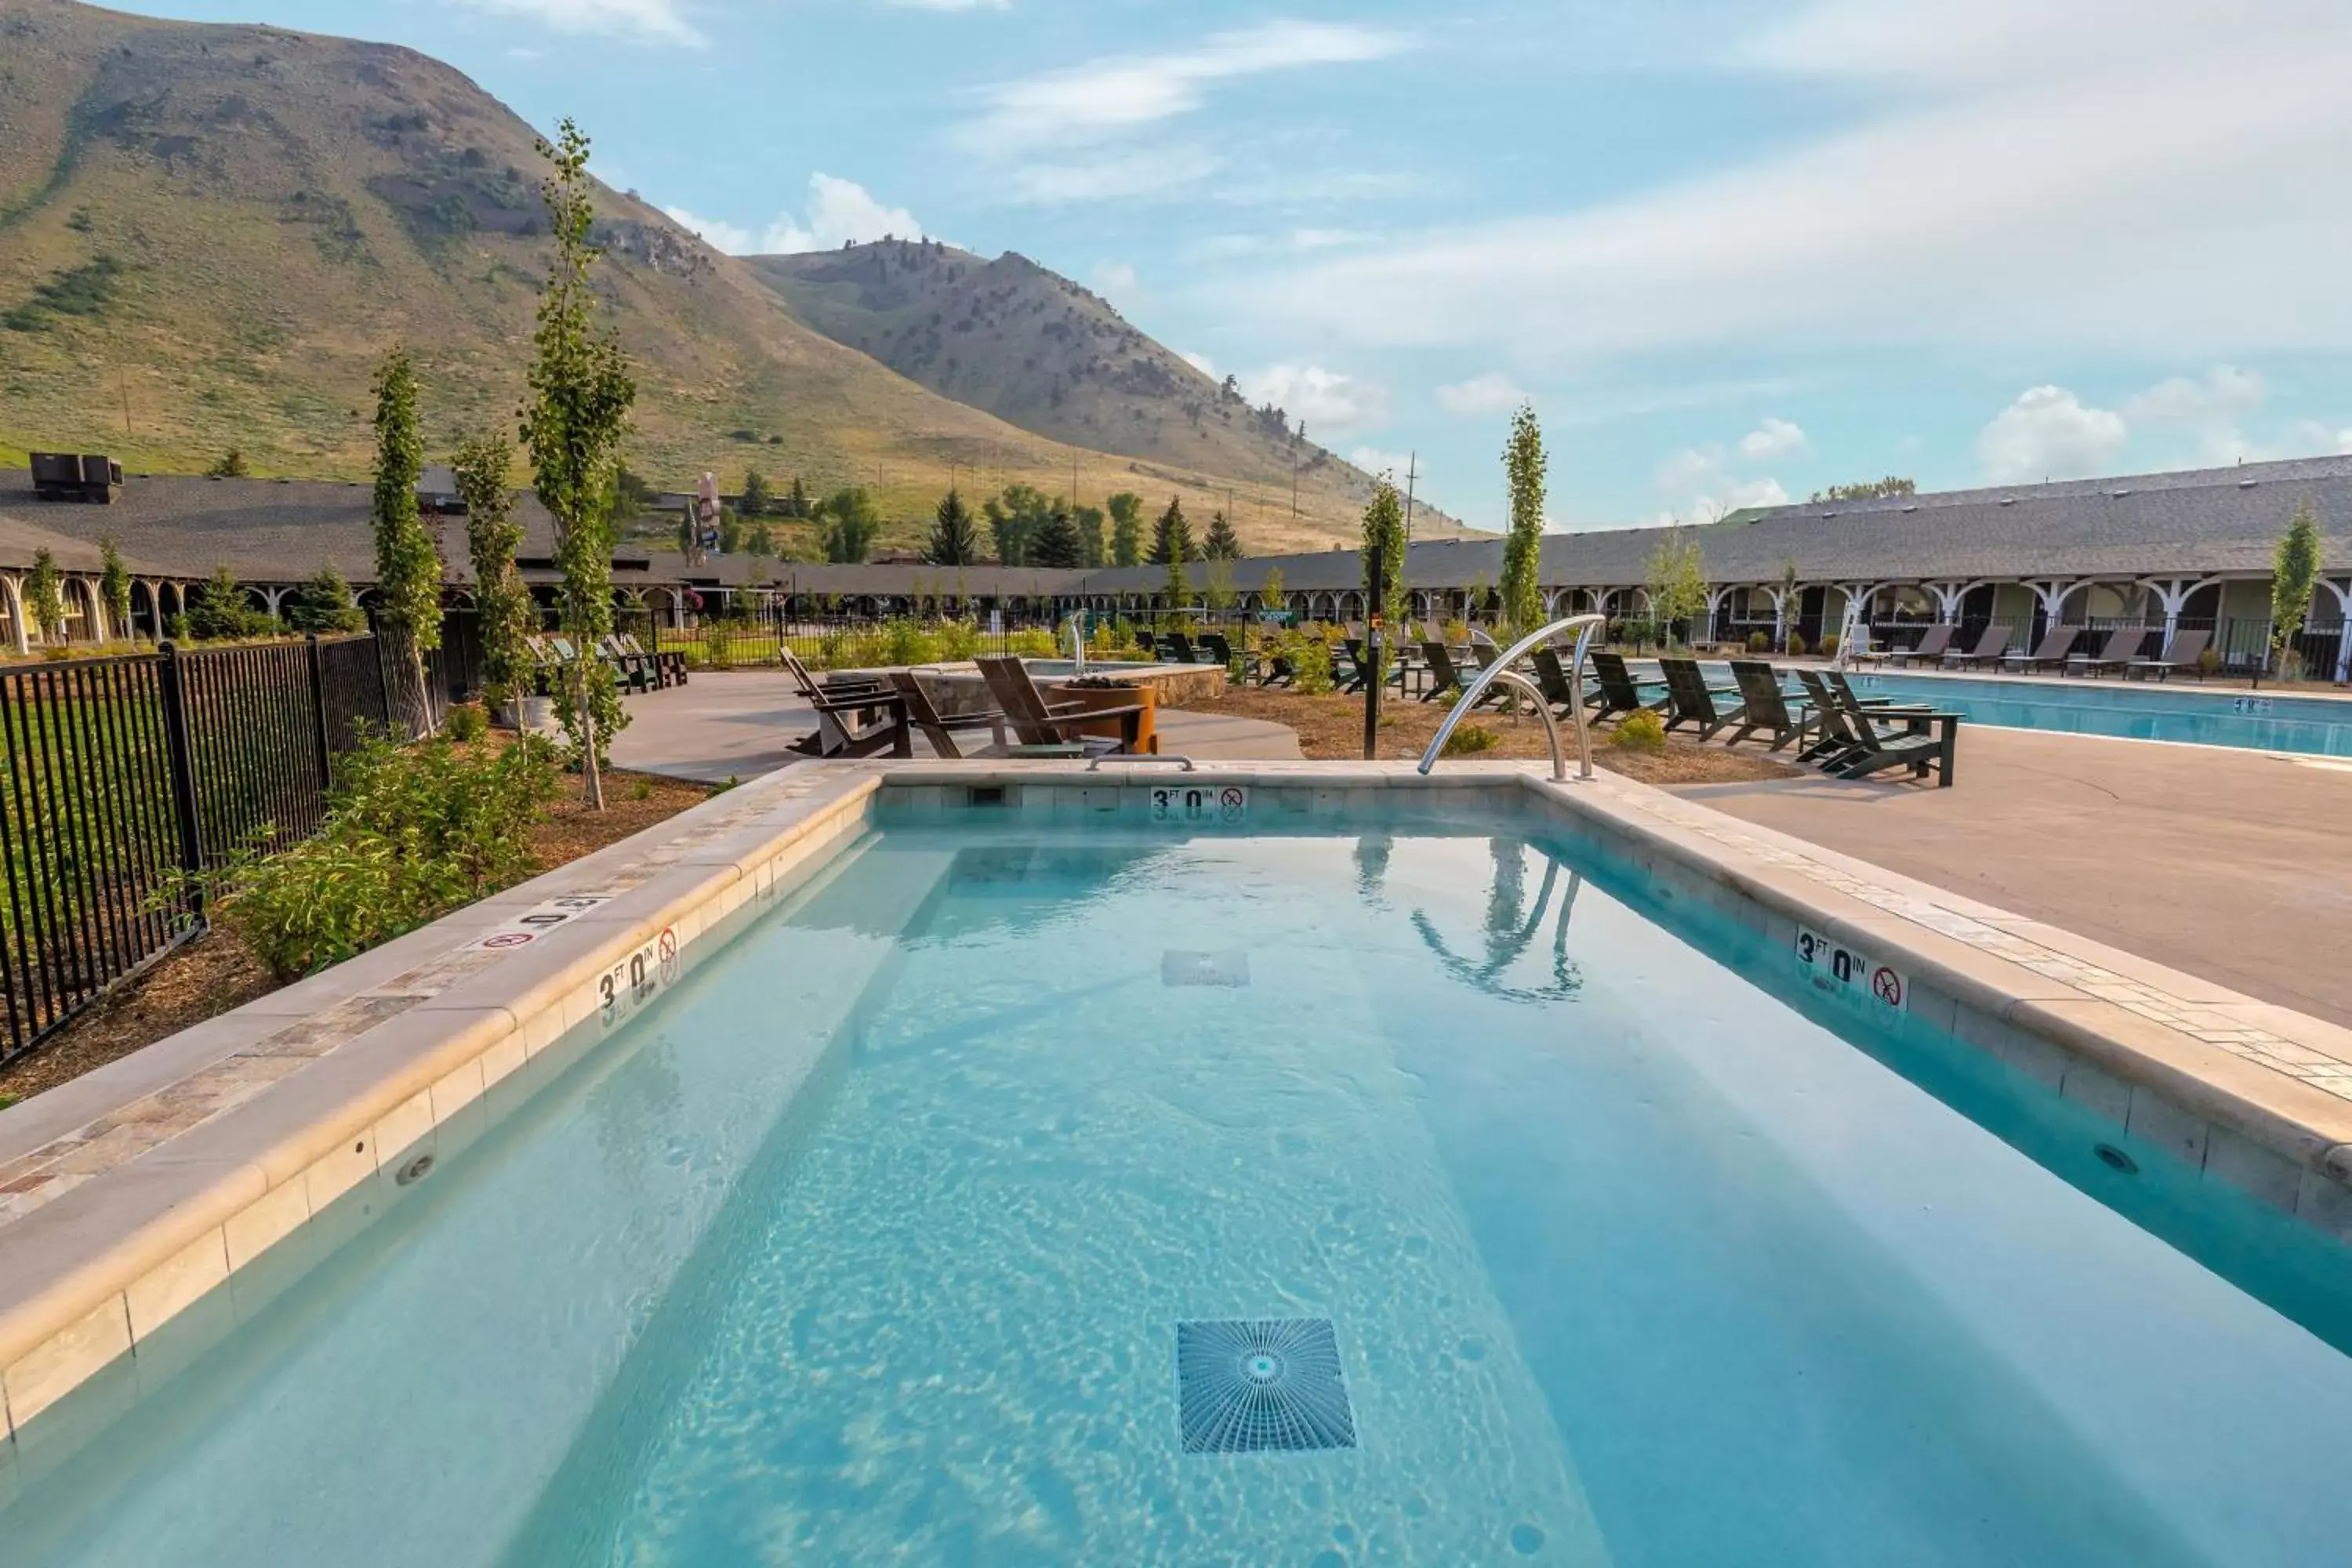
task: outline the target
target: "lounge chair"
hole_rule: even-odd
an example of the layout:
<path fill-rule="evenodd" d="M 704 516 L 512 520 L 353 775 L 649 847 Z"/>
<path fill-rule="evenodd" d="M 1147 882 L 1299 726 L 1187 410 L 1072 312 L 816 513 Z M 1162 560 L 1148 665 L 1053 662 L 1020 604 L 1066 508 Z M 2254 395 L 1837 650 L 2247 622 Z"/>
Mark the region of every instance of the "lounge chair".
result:
<path fill-rule="evenodd" d="M 1622 654 L 1608 650 L 1594 650 L 1588 655 L 1599 691 L 1591 700 L 1591 718 L 1598 722 L 1648 709 L 1662 710 L 1666 704 L 1666 698 L 1646 702 Z"/>
<path fill-rule="evenodd" d="M 1013 655 L 982 656 L 976 662 L 1020 745 L 1026 747 L 1056 747 L 1076 742 L 1085 746 L 1088 755 L 1132 752 L 1139 740 L 1144 707 L 1140 704 L 1095 709 L 1049 703 L 1021 660 Z M 1083 734 L 1084 727 L 1109 720 L 1118 721 L 1122 734 L 1118 738 Z"/>
<path fill-rule="evenodd" d="M 2137 657 L 2147 636 L 2148 628 L 2142 626 L 2128 626 L 2112 632 L 2096 658 L 2077 657 L 2070 659 L 2067 666 L 2068 672 L 2096 675 L 2112 671 L 2119 673 Z"/>
<path fill-rule="evenodd" d="M 1199 644 L 1207 653 L 1211 662 L 1222 665 L 1231 673 L 1235 664 L 1235 652 L 1227 637 L 1220 633 L 1208 632 L 1201 635 Z"/>
<path fill-rule="evenodd" d="M 1948 623 L 1938 623 L 1928 627 L 1918 645 L 1909 649 L 1890 650 L 1886 662 L 1900 667 L 1915 660 L 1939 662 L 1948 649 L 1957 628 Z"/>
<path fill-rule="evenodd" d="M 913 670 L 892 670 L 891 680 L 903 700 L 909 721 L 924 734 L 938 757 L 950 760 L 962 760 L 978 756 L 1003 756 L 1008 754 L 1005 715 L 999 710 L 949 716 L 940 714 L 927 688 Z M 989 730 L 992 742 L 984 748 L 970 749 L 956 738 L 958 733 Z"/>
<path fill-rule="evenodd" d="M 1188 637 L 1181 632 L 1171 632 L 1160 636 L 1162 661 L 1189 665 L 1202 662 Z"/>
<path fill-rule="evenodd" d="M 1432 678 L 1430 685 L 1420 700 L 1426 701 L 1458 696 L 1467 689 L 1463 674 L 1456 667 L 1450 649 L 1442 642 L 1433 640 L 1421 644 Z M 1479 703 L 1480 708 L 1507 700 L 1507 689 L 1491 686 Z"/>
<path fill-rule="evenodd" d="M 1277 651 L 1268 653 L 1259 681 L 1260 687 L 1290 687 L 1296 679 L 1297 671 L 1292 660 L 1287 655 Z"/>
<path fill-rule="evenodd" d="M 1365 691 L 1370 679 L 1370 667 L 1363 638 L 1349 637 L 1342 639 L 1334 662 L 1338 691 L 1343 695 Z"/>
<path fill-rule="evenodd" d="M 2152 675 L 2162 679 L 2176 672 L 2195 672 L 2201 680 L 2203 672 L 2200 661 L 2210 639 L 2210 631 L 2204 629 L 2178 631 L 2162 657 L 2151 659 L 2131 659 L 2125 668 L 2126 679 Z"/>
<path fill-rule="evenodd" d="M 1923 709 L 1863 709 L 1847 703 L 1814 672 L 1801 669 L 1797 676 L 1811 698 L 1827 732 L 1827 742 L 1816 759 L 1826 773 L 1855 780 L 1894 767 L 1906 767 L 1914 777 L 1925 777 L 1932 769 L 1943 788 L 1953 784 L 1958 716 Z"/>
<path fill-rule="evenodd" d="M 1761 732 L 1771 735 L 1770 751 L 1777 752 L 1793 742 L 1799 743 L 1801 756 L 1808 756 L 1820 738 L 1826 734 L 1820 708 L 1811 705 L 1801 714 L 1791 710 L 1773 666 L 1762 660 L 1735 659 L 1729 663 L 1742 700 L 1742 710 L 1735 731 L 1725 742 L 1732 747 Z"/>
<path fill-rule="evenodd" d="M 1995 624 L 1987 627 L 1974 647 L 1965 652 L 1949 652 L 1946 657 L 1954 668 L 1974 668 L 1999 661 L 2006 652 L 2012 629 L 2006 625 Z"/>
<path fill-rule="evenodd" d="M 1556 649 L 1548 646 L 1538 646 L 1529 655 L 1538 685 L 1557 717 L 1572 718 L 1582 699 Z"/>
<path fill-rule="evenodd" d="M 1667 686 L 1667 704 L 1664 727 L 1669 732 L 1686 724 L 1696 730 L 1701 740 L 1710 739 L 1722 730 L 1741 721 L 1745 710 L 1736 708 L 1727 713 L 1719 711 L 1714 701 L 1716 695 L 1738 695 L 1738 689 L 1710 688 L 1697 663 L 1690 658 L 1665 657 L 1659 661 Z"/>
<path fill-rule="evenodd" d="M 2044 668 L 2063 667 L 2082 629 L 2079 626 L 2061 624 L 2051 627 L 2031 654 L 2014 650 L 2005 656 L 2005 663 L 2021 671 L 2031 672 Z"/>
<path fill-rule="evenodd" d="M 634 634 L 623 634 L 618 640 L 627 651 L 654 661 L 662 687 L 688 685 L 688 674 L 685 654 L 681 650 L 655 648 L 648 650 Z"/>

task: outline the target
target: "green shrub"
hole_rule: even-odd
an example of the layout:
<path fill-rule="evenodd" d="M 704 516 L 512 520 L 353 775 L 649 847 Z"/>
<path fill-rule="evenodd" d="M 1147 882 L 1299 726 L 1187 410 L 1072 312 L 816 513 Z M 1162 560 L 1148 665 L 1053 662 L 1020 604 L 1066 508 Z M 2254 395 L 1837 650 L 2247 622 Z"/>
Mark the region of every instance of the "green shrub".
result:
<path fill-rule="evenodd" d="M 480 707 L 468 704 L 451 707 L 445 721 L 445 733 L 454 743 L 471 744 L 481 740 L 488 732 L 489 726 L 488 717 Z"/>
<path fill-rule="evenodd" d="M 939 639 L 927 632 L 919 623 L 910 618 L 901 617 L 887 622 L 882 634 L 883 654 L 882 663 L 893 667 L 906 667 L 934 662 L 939 658 Z"/>
<path fill-rule="evenodd" d="M 1331 647 L 1321 636 L 1300 631 L 1282 633 L 1275 641 L 1275 651 L 1287 658 L 1294 671 L 1293 690 L 1305 695 L 1327 694 L 1335 689 Z"/>
<path fill-rule="evenodd" d="M 982 638 L 976 625 L 966 619 L 953 619 L 942 623 L 937 630 L 940 658 L 948 661 L 964 661 L 972 658 L 980 649 Z"/>
<path fill-rule="evenodd" d="M 1747 650 L 1751 653 L 1765 653 L 1769 651 L 1771 639 L 1769 634 L 1759 629 L 1750 633 L 1747 640 Z"/>
<path fill-rule="evenodd" d="M 177 901 L 201 885 L 214 919 L 237 932 L 278 978 L 289 980 L 329 967 L 523 879 L 536 869 L 526 831 L 557 790 L 553 748 L 529 736 L 502 750 L 458 749 L 442 739 L 404 749 L 373 734 L 338 762 L 327 824 L 319 835 L 273 857 L 245 848 L 215 872 L 175 879 L 163 896 Z"/>
<path fill-rule="evenodd" d="M 1466 721 L 1450 733 L 1441 753 L 1444 757 L 1461 757 L 1474 755 L 1493 750 L 1499 742 L 1499 737 L 1494 730 L 1481 723 Z"/>
<path fill-rule="evenodd" d="M 1612 743 L 1626 750 L 1654 754 L 1664 752 L 1666 745 L 1666 734 L 1663 719 L 1655 712 L 1644 710 L 1627 716 L 1616 728 L 1612 735 Z"/>
<path fill-rule="evenodd" d="M 1828 634 L 1822 637 L 1820 648 L 1821 655 L 1825 658 L 1834 658 L 1840 646 L 1840 637 L 1836 634 Z"/>
<path fill-rule="evenodd" d="M 633 783 L 630 791 L 630 799 L 640 802 L 650 800 L 654 793 L 654 787 L 650 779 L 639 778 Z"/>
<path fill-rule="evenodd" d="M 1804 657 L 1808 651 L 1808 643 L 1801 633 L 1790 631 L 1787 638 L 1787 654 L 1790 657 Z"/>
<path fill-rule="evenodd" d="M 727 670 L 732 668 L 732 632 L 722 618 L 711 618 L 704 622 L 703 668 L 713 670 Z"/>
<path fill-rule="evenodd" d="M 1010 634 L 1007 644 L 1007 651 L 1022 658 L 1052 658 L 1056 653 L 1055 639 L 1051 633 L 1038 628 L 1028 628 Z"/>

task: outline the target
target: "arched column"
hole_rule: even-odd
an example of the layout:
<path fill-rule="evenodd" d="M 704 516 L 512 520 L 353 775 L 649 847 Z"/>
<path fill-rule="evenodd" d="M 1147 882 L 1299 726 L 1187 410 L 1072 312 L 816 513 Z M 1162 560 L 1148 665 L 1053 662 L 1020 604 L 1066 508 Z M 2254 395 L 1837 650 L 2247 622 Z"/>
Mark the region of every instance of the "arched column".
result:
<path fill-rule="evenodd" d="M 29 630 L 21 592 L 21 579 L 15 575 L 0 576 L 0 593 L 5 593 L 5 609 L 8 619 L 8 641 L 13 652 L 21 657 L 30 653 Z"/>
<path fill-rule="evenodd" d="M 2141 579 L 2138 585 L 2156 595 L 2163 619 L 2163 642 L 2168 647 L 2179 630 L 2179 622 L 2188 599 L 2203 587 L 2219 584 L 2221 578 L 2208 577 L 2200 579 Z"/>

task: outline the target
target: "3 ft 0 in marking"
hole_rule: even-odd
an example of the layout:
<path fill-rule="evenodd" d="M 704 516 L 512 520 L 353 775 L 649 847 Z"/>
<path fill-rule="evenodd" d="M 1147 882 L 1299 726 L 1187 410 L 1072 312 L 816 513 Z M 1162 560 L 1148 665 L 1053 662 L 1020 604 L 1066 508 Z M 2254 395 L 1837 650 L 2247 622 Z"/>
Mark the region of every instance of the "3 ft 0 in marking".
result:
<path fill-rule="evenodd" d="M 1865 954 L 1837 942 L 1809 928 L 1798 927 L 1794 948 L 1799 963 L 1817 989 L 1868 999 L 1893 1011 L 1902 1011 L 1906 1005 L 1910 987 L 1908 979 L 1893 966 L 1876 962 Z"/>
<path fill-rule="evenodd" d="M 602 1022 L 609 1026 L 676 977 L 678 969 L 677 941 L 674 929 L 665 929 L 656 940 L 646 943 L 599 978 Z"/>
<path fill-rule="evenodd" d="M 1184 784 L 1156 786 L 1150 790 L 1150 817 L 1153 822 L 1193 825 L 1238 824 L 1245 819 L 1249 797 L 1247 786 Z"/>

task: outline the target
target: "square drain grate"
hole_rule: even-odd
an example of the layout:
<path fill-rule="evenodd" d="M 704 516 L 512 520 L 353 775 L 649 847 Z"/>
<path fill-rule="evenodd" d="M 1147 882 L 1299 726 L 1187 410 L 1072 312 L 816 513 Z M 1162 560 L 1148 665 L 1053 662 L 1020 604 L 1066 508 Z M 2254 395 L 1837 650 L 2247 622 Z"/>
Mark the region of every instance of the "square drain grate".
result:
<path fill-rule="evenodd" d="M 1209 986 L 1241 988 L 1250 985 L 1249 959 L 1246 950 L 1234 950 L 1220 952 L 1206 952 L 1169 950 L 1163 952 L 1162 975 L 1164 986 Z"/>
<path fill-rule="evenodd" d="M 1355 1430 L 1330 1320 L 1324 1319 L 1187 1321 L 1177 1323 L 1177 1363 L 1182 1451 L 1188 1453 L 1325 1450 L 1356 1447 Z"/>

